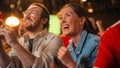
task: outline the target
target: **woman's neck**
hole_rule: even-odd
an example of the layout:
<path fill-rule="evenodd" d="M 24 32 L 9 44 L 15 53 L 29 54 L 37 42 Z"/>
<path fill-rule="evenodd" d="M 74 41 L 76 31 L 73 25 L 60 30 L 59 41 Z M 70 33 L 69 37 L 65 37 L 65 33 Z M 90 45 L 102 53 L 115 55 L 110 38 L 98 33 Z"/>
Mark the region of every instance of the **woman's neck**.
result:
<path fill-rule="evenodd" d="M 74 46 L 77 47 L 80 39 L 81 33 L 80 31 L 80 33 L 72 37 L 71 38 L 74 43 Z"/>

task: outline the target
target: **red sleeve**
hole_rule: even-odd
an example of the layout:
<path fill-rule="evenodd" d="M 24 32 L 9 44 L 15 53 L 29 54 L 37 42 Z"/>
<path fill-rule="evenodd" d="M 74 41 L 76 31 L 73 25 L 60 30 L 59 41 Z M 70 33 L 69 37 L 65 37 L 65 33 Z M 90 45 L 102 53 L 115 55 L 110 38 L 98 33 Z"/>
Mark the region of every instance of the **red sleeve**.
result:
<path fill-rule="evenodd" d="M 2 19 L 2 12 L 0 10 L 0 19 Z"/>
<path fill-rule="evenodd" d="M 96 60 L 94 66 L 96 66 L 102 68 L 109 68 L 108 66 L 109 64 L 109 66 L 113 64 L 113 60 L 112 49 L 111 42 L 112 44 L 111 39 L 111 34 L 110 36 L 111 32 L 110 31 L 106 31 L 101 38 L 101 40 L 98 51 L 98 56 L 97 54 Z"/>

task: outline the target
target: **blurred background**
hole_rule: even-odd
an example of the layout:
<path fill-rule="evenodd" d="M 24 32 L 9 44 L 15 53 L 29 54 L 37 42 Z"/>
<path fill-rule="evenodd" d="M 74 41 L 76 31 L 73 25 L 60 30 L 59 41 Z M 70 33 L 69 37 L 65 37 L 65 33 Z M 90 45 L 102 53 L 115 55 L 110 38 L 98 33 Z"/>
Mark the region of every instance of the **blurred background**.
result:
<path fill-rule="evenodd" d="M 120 0 L 0 0 L 0 12 L 1 10 L 0 15 L 2 12 L 2 19 L 5 20 L 10 16 L 13 15 L 17 17 L 19 19 L 23 18 L 22 17 L 22 12 L 26 10 L 26 9 L 30 4 L 34 2 L 43 3 L 48 9 L 50 13 L 50 26 L 49 31 L 52 31 L 50 32 L 54 31 L 54 33 L 58 34 L 60 33 L 59 22 L 57 19 L 55 14 L 60 10 L 62 6 L 63 6 L 67 3 L 78 3 L 82 5 L 85 9 L 88 14 L 88 16 L 98 18 L 96 19 L 101 19 L 103 22 L 103 26 L 105 29 L 116 22 L 116 21 L 120 20 Z"/>

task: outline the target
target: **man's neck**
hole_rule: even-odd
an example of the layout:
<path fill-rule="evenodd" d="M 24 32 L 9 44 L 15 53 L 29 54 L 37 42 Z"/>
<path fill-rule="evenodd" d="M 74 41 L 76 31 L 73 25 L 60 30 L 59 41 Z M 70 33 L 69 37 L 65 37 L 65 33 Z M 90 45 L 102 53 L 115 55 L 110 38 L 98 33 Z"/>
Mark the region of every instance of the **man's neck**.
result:
<path fill-rule="evenodd" d="M 34 38 L 35 38 L 38 33 L 39 32 L 35 33 L 31 32 L 33 33 L 29 32 L 29 38 L 33 39 Z"/>
<path fill-rule="evenodd" d="M 29 38 L 33 39 L 34 38 L 35 38 L 37 34 L 43 30 L 42 28 L 39 28 L 33 31 L 28 31 L 29 33 Z"/>

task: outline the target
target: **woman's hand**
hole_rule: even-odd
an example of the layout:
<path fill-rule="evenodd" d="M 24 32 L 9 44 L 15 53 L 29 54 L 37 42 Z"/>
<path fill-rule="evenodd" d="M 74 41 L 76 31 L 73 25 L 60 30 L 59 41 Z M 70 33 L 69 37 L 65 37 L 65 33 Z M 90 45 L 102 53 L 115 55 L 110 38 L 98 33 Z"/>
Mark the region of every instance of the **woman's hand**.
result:
<path fill-rule="evenodd" d="M 58 60 L 59 58 L 61 62 L 68 68 L 75 68 L 75 64 L 76 65 L 69 52 L 67 48 L 63 46 L 59 49 L 58 54 Z"/>

